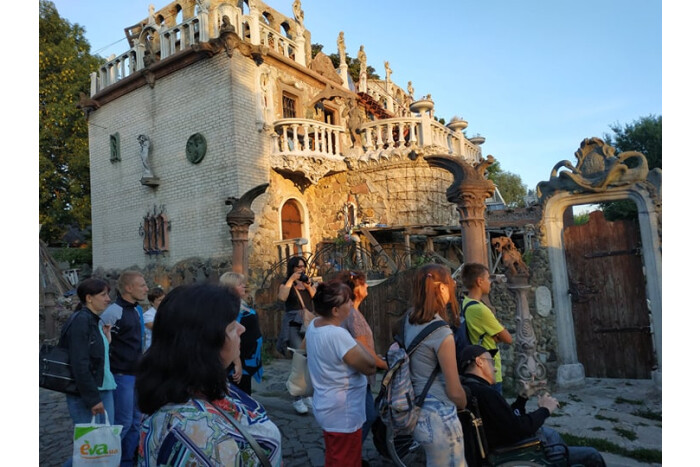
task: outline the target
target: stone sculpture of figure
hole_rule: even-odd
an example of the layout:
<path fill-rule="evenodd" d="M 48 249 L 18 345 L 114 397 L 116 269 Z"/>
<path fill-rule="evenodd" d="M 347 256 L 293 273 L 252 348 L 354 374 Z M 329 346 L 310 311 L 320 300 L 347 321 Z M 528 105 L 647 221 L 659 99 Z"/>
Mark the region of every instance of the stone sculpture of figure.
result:
<path fill-rule="evenodd" d="M 408 93 L 411 98 L 413 98 L 414 90 L 413 86 L 411 81 L 408 81 L 407 90 Z"/>
<path fill-rule="evenodd" d="M 523 261 L 520 253 L 509 237 L 498 237 L 492 239 L 491 242 L 497 252 L 502 254 L 502 262 L 506 269 L 507 276 L 512 277 L 518 274 L 525 274 L 529 273 L 527 265 Z"/>
<path fill-rule="evenodd" d="M 156 24 L 155 17 L 155 6 L 152 4 L 150 4 L 148 9 L 149 11 L 148 20 L 148 24 L 150 25 L 154 25 Z"/>
<path fill-rule="evenodd" d="M 140 145 L 140 156 L 142 161 L 143 169 L 143 173 L 142 178 L 146 179 L 154 177 L 149 165 L 148 158 L 150 150 L 150 140 L 148 136 L 142 134 L 137 137 L 137 139 Z"/>
<path fill-rule="evenodd" d="M 362 115 L 362 111 L 357 105 L 354 99 L 350 98 L 348 104 L 345 114 L 347 117 L 347 124 L 350 135 L 352 145 L 354 148 L 359 140 L 360 128 L 363 122 Z"/>
<path fill-rule="evenodd" d="M 362 44 L 359 49 L 357 57 L 360 62 L 361 66 L 366 68 L 367 61 L 367 57 Z"/>
<path fill-rule="evenodd" d="M 196 2 L 198 9 L 198 14 L 207 14 L 209 10 L 210 4 L 210 0 L 196 0 Z"/>
<path fill-rule="evenodd" d="M 110 161 L 113 162 L 121 160 L 120 154 L 119 139 L 119 132 L 110 135 Z"/>
<path fill-rule="evenodd" d="M 344 36 L 344 32 L 342 31 L 341 31 L 338 36 L 337 43 L 338 48 L 338 52 L 340 59 L 340 63 L 345 65 L 346 61 L 346 52 Z"/>
<path fill-rule="evenodd" d="M 301 1 L 299 0 L 294 0 L 293 5 L 293 14 L 296 21 L 303 27 L 304 13 L 302 9 L 301 8 Z"/>
<path fill-rule="evenodd" d="M 385 61 L 384 63 L 386 74 L 386 81 L 389 81 L 392 71 L 389 65 L 389 61 Z"/>
<path fill-rule="evenodd" d="M 221 32 L 222 31 L 234 31 L 235 33 L 235 28 L 232 24 L 229 17 L 225 14 L 222 18 Z"/>

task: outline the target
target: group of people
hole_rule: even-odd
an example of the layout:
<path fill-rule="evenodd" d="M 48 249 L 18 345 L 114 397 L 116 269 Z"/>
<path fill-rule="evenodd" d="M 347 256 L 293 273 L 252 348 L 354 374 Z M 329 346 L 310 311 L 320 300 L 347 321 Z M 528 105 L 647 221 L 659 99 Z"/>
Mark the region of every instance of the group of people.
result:
<path fill-rule="evenodd" d="M 73 423 L 107 422 L 122 426 L 121 466 L 134 465 L 140 456 L 142 465 L 163 465 L 162 458 L 169 465 L 185 465 L 202 452 L 189 452 L 187 436 L 205 442 L 213 459 L 223 459 L 222 466 L 249 457 L 254 452 L 237 427 L 215 415 L 197 413 L 211 411 L 213 406 L 197 405 L 196 399 L 217 405 L 231 417 L 252 427 L 250 431 L 270 438 L 259 442 L 277 466 L 281 463 L 280 434 L 261 406 L 251 398 L 251 379 L 262 380 L 262 338 L 256 313 L 243 299 L 246 290 L 245 275 L 229 272 L 222 275 L 218 286 L 198 285 L 179 287 L 167 294 L 160 286 L 150 290 L 141 272 L 126 270 L 118 277 L 116 300 L 111 304 L 109 284 L 101 279 L 92 278 L 81 281 L 76 290 L 80 303 L 62 331 L 59 345 L 67 349 L 79 395 L 66 394 L 67 404 Z M 218 424 L 227 428 L 219 433 L 232 439 L 219 441 L 197 439 L 203 426 L 214 427 Z M 162 439 L 164 423 L 169 427 L 181 422 L 177 444 L 172 438 Z M 151 307 L 144 313 L 141 305 L 147 299 Z M 160 445 L 165 441 L 168 447 L 167 453 Z M 70 458 L 64 465 L 73 464 Z"/>
<path fill-rule="evenodd" d="M 86 279 L 77 288 L 81 305 L 63 334 L 61 345 L 68 348 L 80 396 L 66 395 L 69 411 L 74 423 L 88 423 L 93 415 L 106 414 L 111 422 L 122 426 L 122 465 L 185 465 L 282 465 L 281 433 L 261 405 L 251 395 L 251 380 L 262 378 L 262 337 L 256 312 L 245 303 L 246 289 L 245 276 L 235 273 L 223 274 L 218 285 L 196 284 L 177 287 L 166 294 L 161 288 L 150 292 L 141 272 L 124 271 L 117 280 L 117 300 L 110 306 L 109 285 L 100 279 Z M 497 343 L 512 343 L 512 337 L 481 299 L 490 292 L 490 275 L 485 265 L 467 264 L 461 274 L 469 295 L 458 305 L 455 282 L 446 267 L 430 263 L 418 269 L 410 296 L 410 307 L 400 321 L 407 345 L 428 325 L 439 320 L 449 323 L 424 339 L 410 359 L 411 378 L 416 395 L 430 385 L 412 437 L 425 448 L 427 466 L 466 466 L 464 432 L 458 413 L 467 406 L 467 392 L 476 395 L 489 447 L 496 448 L 536 435 L 548 443 L 562 443 L 556 432 L 541 425 L 559 404 L 549 395 L 539 397 L 540 410 L 525 413 L 525 397 L 519 397 L 512 408 L 501 395 L 502 374 Z M 277 346 L 284 355 L 289 348 L 306 350 L 314 397 L 294 400 L 293 407 L 299 413 L 307 413 L 309 405 L 324 434 L 326 465 L 362 466 L 362 445 L 377 417 L 372 391 L 377 371 L 387 370 L 387 362 L 375 352 L 373 332 L 359 307 L 368 294 L 367 278 L 362 272 L 342 271 L 326 282 L 318 283 L 309 278 L 303 257 L 290 258 L 285 279 L 278 289 L 278 299 L 286 304 Z M 570 460 L 593 466 L 605 465 L 601 455 L 592 448 L 568 448 Z M 469 341 L 478 345 L 457 345 L 460 317 L 467 320 Z M 148 298 L 154 310 L 143 313 L 140 304 Z"/>

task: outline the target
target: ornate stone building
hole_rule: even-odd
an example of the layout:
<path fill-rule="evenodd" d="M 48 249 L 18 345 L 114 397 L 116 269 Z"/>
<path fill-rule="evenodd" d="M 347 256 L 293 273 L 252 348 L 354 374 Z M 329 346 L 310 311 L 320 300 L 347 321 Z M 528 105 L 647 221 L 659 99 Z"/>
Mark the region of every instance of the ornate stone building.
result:
<path fill-rule="evenodd" d="M 357 81 L 346 70 L 344 33 L 339 34 L 337 46 L 341 61 L 337 69 L 322 51 L 312 58 L 310 31 L 305 29 L 300 1 L 293 2 L 291 18 L 256 0 L 179 0 L 157 11 L 151 8 L 147 17 L 125 30 L 131 49 L 105 63 L 91 75 L 91 93 L 80 101 L 88 116 L 92 191 L 93 259 L 95 268 L 147 267 L 153 264 L 166 268 L 188 258 L 232 258 L 236 269 L 236 254 L 248 261 L 237 268 L 259 274 L 293 251 L 315 252 L 319 245 L 353 234 L 353 240 L 375 248 L 383 230 L 402 233 L 410 247 L 412 232 L 429 236 L 450 233 L 444 226 L 459 226 L 458 210 L 444 196 L 453 178 L 447 171 L 429 166 L 424 157 L 435 153 L 475 163 L 480 160 L 482 138 L 466 139 L 462 132 L 468 123 L 456 118 L 445 126 L 434 119 L 431 96 L 415 100 L 410 81 L 406 90 L 392 81 L 390 63 L 385 61 L 385 79 L 368 79 L 365 47 L 356 52 L 362 66 Z"/>

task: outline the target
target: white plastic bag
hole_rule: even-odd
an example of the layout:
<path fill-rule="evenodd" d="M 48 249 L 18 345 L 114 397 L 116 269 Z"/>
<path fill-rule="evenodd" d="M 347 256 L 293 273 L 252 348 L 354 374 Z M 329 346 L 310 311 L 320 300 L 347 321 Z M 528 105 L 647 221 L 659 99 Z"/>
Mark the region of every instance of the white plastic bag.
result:
<path fill-rule="evenodd" d="M 87 424 L 76 424 L 74 428 L 73 455 L 73 465 L 78 467 L 85 466 L 119 466 L 121 458 L 121 439 L 120 434 L 122 430 L 122 425 L 111 425 L 105 412 L 106 424 L 96 424 L 94 414 L 91 423 Z"/>
<path fill-rule="evenodd" d="M 313 395 L 313 388 L 311 382 L 305 350 L 299 349 L 294 349 L 287 347 L 293 353 L 291 370 L 286 385 L 290 395 L 295 396 L 307 397 Z"/>

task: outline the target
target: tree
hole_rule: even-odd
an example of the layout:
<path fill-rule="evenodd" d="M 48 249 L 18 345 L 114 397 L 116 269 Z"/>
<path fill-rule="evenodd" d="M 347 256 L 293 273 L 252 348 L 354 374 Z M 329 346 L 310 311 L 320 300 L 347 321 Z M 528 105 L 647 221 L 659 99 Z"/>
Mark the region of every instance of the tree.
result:
<path fill-rule="evenodd" d="M 507 171 L 503 171 L 498 160 L 487 168 L 488 179 L 494 182 L 508 207 L 525 207 L 525 197 L 527 193 L 527 187 L 524 185 L 520 176 Z"/>
<path fill-rule="evenodd" d="M 40 172 L 39 213 L 42 239 L 49 244 L 59 243 L 62 236 L 72 224 L 84 228 L 90 224 L 91 215 L 90 194 L 89 159 L 87 120 L 77 105 L 81 93 L 89 94 L 89 74 L 97 69 L 102 61 L 99 57 L 89 54 L 90 46 L 84 36 L 84 29 L 61 18 L 54 4 L 46 0 L 41 0 L 39 23 L 39 168 Z"/>
<path fill-rule="evenodd" d="M 662 117 L 650 115 L 641 118 L 623 127 L 618 123 L 609 126 L 614 134 L 604 134 L 605 143 L 616 148 L 616 154 L 628 151 L 637 151 L 643 154 L 647 159 L 649 169 L 662 168 Z M 630 200 L 601 203 L 601 207 L 607 220 L 628 219 L 637 219 L 637 210 L 635 204 Z"/>

